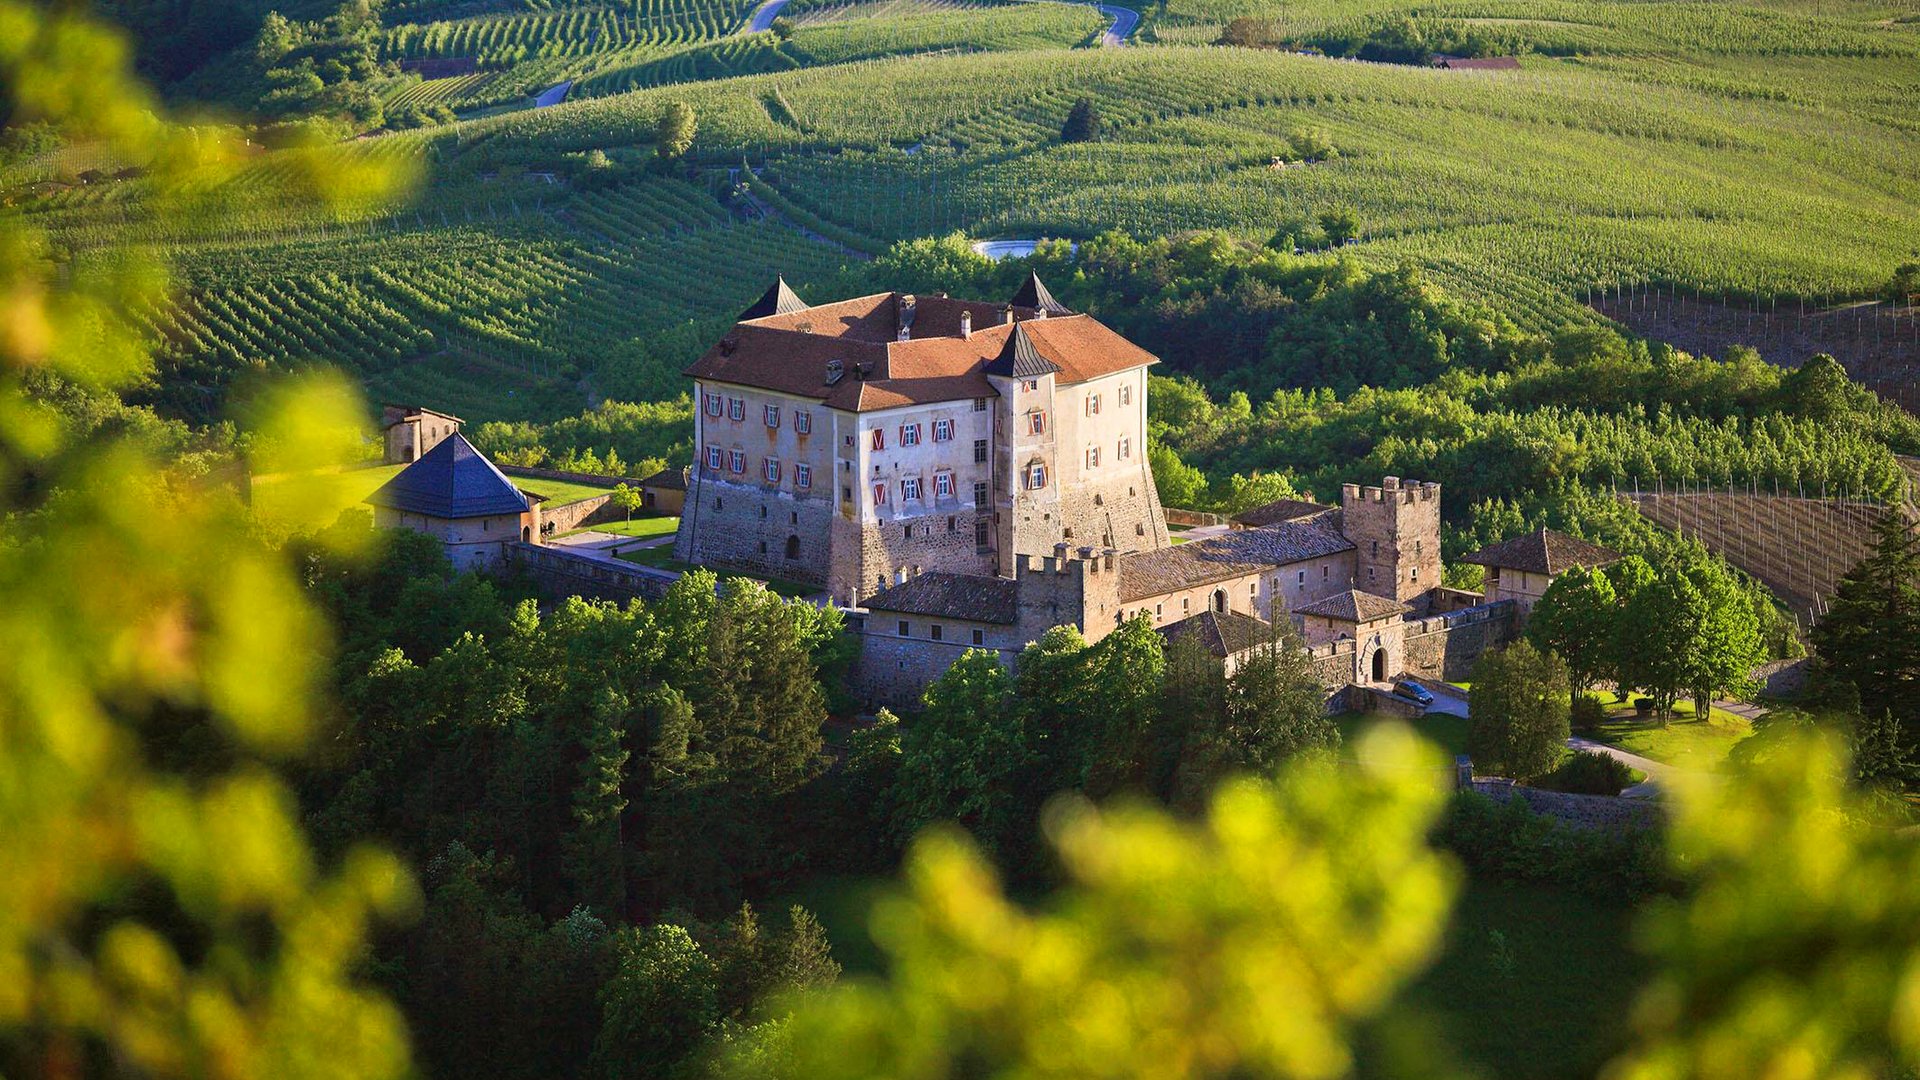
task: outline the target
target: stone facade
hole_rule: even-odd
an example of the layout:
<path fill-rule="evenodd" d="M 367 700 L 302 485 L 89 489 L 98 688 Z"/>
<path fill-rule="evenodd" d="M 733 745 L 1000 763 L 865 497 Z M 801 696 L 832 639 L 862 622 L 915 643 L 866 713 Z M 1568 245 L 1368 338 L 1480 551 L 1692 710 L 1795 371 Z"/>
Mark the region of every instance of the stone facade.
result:
<path fill-rule="evenodd" d="M 820 585 L 849 607 L 916 574 L 936 571 L 1013 577 L 1018 555 L 1048 553 L 1058 543 L 1129 551 L 1165 547 L 1169 540 L 1146 453 L 1146 371 L 1153 358 L 1084 316 L 1049 317 L 1051 310 L 895 295 L 747 318 L 694 368 L 695 450 L 675 558 Z M 1023 375 L 995 358 L 1019 335 Z"/>
<path fill-rule="evenodd" d="M 1404 623 L 1402 670 L 1407 674 L 1445 681 L 1455 682 L 1468 679 L 1474 663 L 1486 649 L 1512 641 L 1518 634 L 1520 620 L 1518 608 L 1512 601 L 1496 601 L 1491 603 L 1450 613 L 1409 620 Z"/>
<path fill-rule="evenodd" d="M 1442 583 L 1439 543 L 1440 485 L 1432 482 L 1405 484 L 1398 477 L 1388 476 L 1379 487 L 1348 484 L 1342 489 L 1341 530 L 1355 545 L 1355 588 L 1411 604 L 1419 611 L 1422 596 Z"/>
<path fill-rule="evenodd" d="M 382 415 L 384 462 L 390 464 L 407 464 L 419 459 L 446 438 L 458 432 L 463 421 L 457 417 L 418 407 L 388 405 L 383 407 Z"/>
<path fill-rule="evenodd" d="M 508 545 L 520 542 L 534 542 L 541 534 L 542 519 L 539 504 L 534 504 L 520 515 L 501 515 L 450 519 L 408 512 L 384 506 L 374 506 L 374 525 L 384 528 L 404 528 L 424 533 L 439 541 L 457 570 L 480 570 L 494 568 L 503 562 Z"/>

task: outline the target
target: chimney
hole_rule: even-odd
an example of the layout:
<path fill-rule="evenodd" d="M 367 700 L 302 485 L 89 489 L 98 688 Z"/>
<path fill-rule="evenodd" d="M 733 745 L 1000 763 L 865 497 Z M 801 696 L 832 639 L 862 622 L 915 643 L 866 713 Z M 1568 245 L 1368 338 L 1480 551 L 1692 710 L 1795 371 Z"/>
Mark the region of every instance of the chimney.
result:
<path fill-rule="evenodd" d="M 911 336 L 911 329 L 916 310 L 916 298 L 911 294 L 902 294 L 897 300 L 897 340 L 903 342 L 910 340 Z"/>
<path fill-rule="evenodd" d="M 1012 306 L 1010 305 L 1003 305 L 1001 309 L 1002 317 L 1002 325 L 1011 325 L 1015 320 L 1015 315 Z"/>
<path fill-rule="evenodd" d="M 962 311 L 960 314 L 960 336 L 963 338 L 970 338 L 972 331 L 972 317 L 970 311 Z"/>

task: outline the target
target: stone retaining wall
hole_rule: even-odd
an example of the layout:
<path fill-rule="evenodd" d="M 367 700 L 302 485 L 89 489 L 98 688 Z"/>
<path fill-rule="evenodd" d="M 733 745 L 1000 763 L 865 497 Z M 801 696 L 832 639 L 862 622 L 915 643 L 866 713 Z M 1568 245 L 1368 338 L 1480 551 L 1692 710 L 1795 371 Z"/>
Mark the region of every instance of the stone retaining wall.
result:
<path fill-rule="evenodd" d="M 552 547 L 516 543 L 508 546 L 506 554 L 511 565 L 534 580 L 544 598 L 557 601 L 572 596 L 611 600 L 622 603 L 633 599 L 652 600 L 660 598 L 677 579 L 677 575 L 636 565 L 629 567 Z"/>
<path fill-rule="evenodd" d="M 1516 605 L 1509 599 L 1457 611 L 1408 621 L 1404 638 L 1404 672 L 1409 675 L 1445 681 L 1461 681 L 1469 678 L 1474 663 L 1486 649 L 1512 640 L 1516 635 Z"/>
<path fill-rule="evenodd" d="M 1665 812 L 1658 803 L 1645 800 L 1549 791 L 1515 784 L 1512 780 L 1475 777 L 1466 789 L 1503 803 L 1520 799 L 1534 812 L 1560 820 L 1576 827 L 1592 829 L 1651 828 L 1663 824 Z"/>
<path fill-rule="evenodd" d="M 1163 509 L 1164 519 L 1167 524 L 1201 527 L 1220 525 L 1229 523 L 1229 518 L 1225 515 L 1167 507 Z"/>
<path fill-rule="evenodd" d="M 612 495 L 600 495 L 556 505 L 542 505 L 542 522 L 552 522 L 554 533 L 562 533 L 604 522 L 624 520 L 624 512 L 608 505 Z"/>

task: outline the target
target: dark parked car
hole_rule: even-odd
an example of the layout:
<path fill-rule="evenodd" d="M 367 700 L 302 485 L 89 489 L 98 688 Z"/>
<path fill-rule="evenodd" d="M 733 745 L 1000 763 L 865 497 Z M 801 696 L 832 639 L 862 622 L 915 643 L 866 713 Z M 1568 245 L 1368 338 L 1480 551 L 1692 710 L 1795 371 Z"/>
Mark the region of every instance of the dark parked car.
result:
<path fill-rule="evenodd" d="M 1433 694 L 1425 688 L 1417 683 L 1407 680 L 1403 680 L 1396 683 L 1393 691 L 1395 695 L 1412 701 L 1422 706 L 1429 706 L 1433 704 L 1434 698 Z"/>

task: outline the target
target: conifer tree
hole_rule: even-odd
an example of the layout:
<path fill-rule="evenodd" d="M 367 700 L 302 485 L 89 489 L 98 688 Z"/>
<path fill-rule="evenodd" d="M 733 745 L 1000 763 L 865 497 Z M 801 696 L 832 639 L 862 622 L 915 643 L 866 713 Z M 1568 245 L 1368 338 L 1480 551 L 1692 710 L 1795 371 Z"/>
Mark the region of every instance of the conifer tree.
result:
<path fill-rule="evenodd" d="M 1920 544 L 1905 517 L 1891 511 L 1876 525 L 1874 546 L 1870 554 L 1842 579 L 1827 614 L 1811 635 L 1816 654 L 1815 687 L 1830 699 L 1843 687 L 1868 716 L 1888 710 L 1902 729 L 1901 744 L 1910 748 L 1920 744 Z"/>
<path fill-rule="evenodd" d="M 1071 107 L 1063 125 L 1061 136 L 1062 141 L 1071 143 L 1094 141 L 1099 137 L 1101 129 L 1101 119 L 1090 97 L 1080 97 Z"/>

